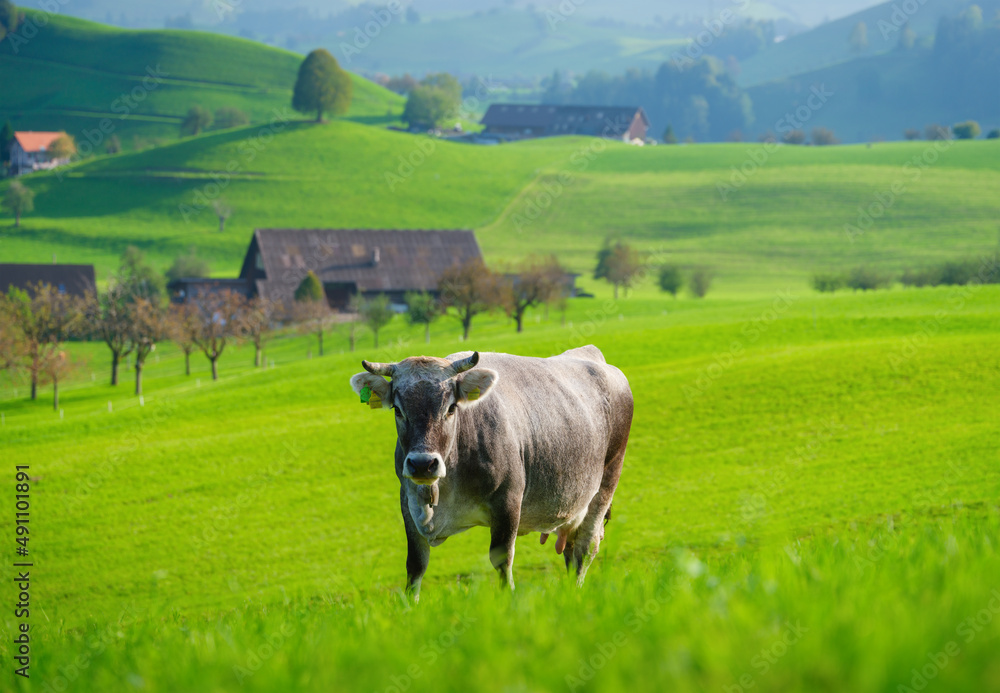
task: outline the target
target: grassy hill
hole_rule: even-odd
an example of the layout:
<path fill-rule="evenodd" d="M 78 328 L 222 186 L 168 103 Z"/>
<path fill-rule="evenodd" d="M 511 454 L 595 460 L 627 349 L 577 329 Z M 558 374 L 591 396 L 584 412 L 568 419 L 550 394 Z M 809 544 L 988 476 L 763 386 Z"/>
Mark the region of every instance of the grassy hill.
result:
<path fill-rule="evenodd" d="M 589 139 L 563 138 L 496 147 L 453 144 L 337 120 L 324 126 L 294 121 L 275 134 L 257 127 L 201 136 L 155 150 L 87 162 L 62 172 L 36 175 L 23 179 L 36 193 L 36 211 L 22 220 L 22 229 L 4 228 L 0 234 L 0 249 L 12 261 L 50 262 L 53 253 L 65 261 L 95 262 L 102 278 L 113 269 L 126 244 L 139 245 L 162 268 L 193 244 L 212 262 L 216 274 L 235 276 L 254 227 L 474 228 L 490 262 L 517 260 L 529 252 L 553 252 L 577 271 L 590 272 L 596 250 L 608 234 L 619 234 L 656 255 L 656 260 L 711 267 L 717 272 L 717 291 L 734 294 L 765 291 L 787 283 L 805 287 L 812 272 L 874 262 L 893 269 L 985 252 L 995 247 L 1000 203 L 992 193 L 1000 184 L 999 141 L 955 142 L 915 179 L 903 166 L 929 150 L 926 142 L 831 148 L 782 147 L 738 189 L 723 197 L 718 186 L 730 183 L 734 170 L 762 153 L 758 144 L 636 148 Z M 870 232 L 850 242 L 844 226 L 857 221 L 859 206 L 869 206 L 897 180 L 906 187 Z M 222 234 L 209 206 L 213 195 L 223 196 L 236 211 Z"/>
<path fill-rule="evenodd" d="M 65 129 L 84 143 L 86 131 L 93 131 L 104 117 L 112 119 L 114 130 L 125 148 L 133 147 L 133 138 L 176 140 L 179 123 L 190 107 L 197 104 L 213 110 L 222 107 L 236 107 L 246 112 L 254 123 L 267 123 L 278 113 L 290 112 L 291 93 L 301 56 L 246 40 L 206 33 L 181 31 L 127 31 L 59 15 L 45 17 L 28 9 L 27 15 L 38 23 L 37 36 L 15 46 L 10 40 L 0 43 L 0 80 L 5 86 L 0 106 L 0 120 L 10 119 L 17 130 Z M 356 76 L 354 98 L 349 118 L 368 123 L 395 123 L 402 110 L 402 98 Z"/>
<path fill-rule="evenodd" d="M 32 676 L 54 684 L 67 677 L 75 691 L 365 691 L 389 689 L 461 691 L 560 690 L 611 691 L 720 690 L 748 679 L 762 688 L 788 691 L 895 690 L 953 640 L 961 650 L 935 671 L 936 683 L 948 690 L 990 690 L 995 682 L 996 620 L 975 631 L 965 622 L 990 605 L 1000 560 L 995 541 L 1000 523 L 996 417 L 990 405 L 1000 384 L 998 287 L 817 296 L 795 291 L 784 300 L 673 300 L 642 292 L 627 300 L 573 301 L 565 328 L 534 313 L 523 336 L 502 320 L 477 319 L 470 343 L 459 344 L 456 320 L 436 324 L 432 345 L 397 319 L 382 336 L 385 347 L 375 355 L 363 333 L 358 354 L 337 354 L 347 337 L 330 337 L 328 357 L 306 359 L 306 337 L 281 338 L 268 349 L 275 368 L 252 370 L 252 348 L 226 352 L 220 382 L 210 382 L 204 358 L 187 379 L 177 350 L 162 347 L 147 367 L 145 407 L 121 388 L 104 385 L 106 352 L 95 344 L 70 348 L 91 362 L 63 392 L 64 417 L 5 388 L 0 403 L 6 418 L 0 445 L 7 463 L 30 465 L 32 581 Z M 390 360 L 417 352 L 441 354 L 468 347 L 546 356 L 586 341 L 595 343 L 628 375 L 638 401 L 630 448 L 605 543 L 582 591 L 561 576 L 563 561 L 533 535 L 519 538 L 513 596 L 496 592 L 487 559 L 488 531 L 475 529 L 434 550 L 418 608 L 400 596 L 405 551 L 391 460 L 391 418 L 360 406 L 346 385 L 362 356 Z M 15 622 L 9 609 L 0 619 L 2 642 L 10 643 Z M 14 584 L 5 580 L 0 597 L 14 604 Z M 15 681 L 9 690 L 35 690 Z"/>

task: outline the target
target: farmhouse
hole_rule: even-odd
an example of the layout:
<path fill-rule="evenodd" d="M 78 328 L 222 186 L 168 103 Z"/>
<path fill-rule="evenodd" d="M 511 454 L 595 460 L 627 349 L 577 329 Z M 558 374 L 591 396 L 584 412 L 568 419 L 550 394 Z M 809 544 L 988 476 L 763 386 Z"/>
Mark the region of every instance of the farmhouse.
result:
<path fill-rule="evenodd" d="M 49 153 L 52 143 L 61 137 L 66 136 L 66 132 L 44 132 L 23 131 L 15 133 L 10 149 L 10 171 L 14 176 L 33 171 L 52 168 L 68 163 L 69 158 L 53 158 Z"/>
<path fill-rule="evenodd" d="M 436 292 L 440 276 L 448 267 L 483 257 L 473 232 L 466 230 L 368 230 L 346 229 L 257 229 L 253 235 L 238 279 L 227 280 L 192 278 L 174 280 L 169 286 L 173 300 L 183 301 L 205 292 L 229 289 L 250 297 L 261 295 L 289 306 L 294 299 L 294 293 L 308 272 L 313 271 L 323 284 L 328 302 L 335 309 L 346 310 L 352 296 L 370 297 L 385 293 L 393 303 L 403 303 L 404 293 L 411 291 Z"/>
<path fill-rule="evenodd" d="M 0 292 L 7 292 L 10 287 L 29 291 L 39 284 L 48 284 L 54 287 L 61 293 L 82 297 L 96 289 L 94 265 L 66 264 L 0 264 Z"/>
<path fill-rule="evenodd" d="M 528 104 L 492 104 L 481 121 L 485 134 L 507 139 L 520 139 L 569 135 L 581 135 L 623 140 L 627 142 L 644 141 L 649 127 L 648 118 L 641 107 L 622 107 Z"/>

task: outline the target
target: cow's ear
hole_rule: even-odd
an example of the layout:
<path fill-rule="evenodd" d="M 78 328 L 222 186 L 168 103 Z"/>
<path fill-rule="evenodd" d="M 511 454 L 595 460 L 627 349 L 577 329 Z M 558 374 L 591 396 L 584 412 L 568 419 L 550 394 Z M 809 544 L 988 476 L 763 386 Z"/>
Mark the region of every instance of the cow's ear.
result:
<path fill-rule="evenodd" d="M 351 378 L 350 383 L 352 388 L 362 399 L 362 403 L 371 404 L 373 399 L 377 397 L 381 403 L 381 408 L 391 408 L 392 404 L 390 396 L 390 383 L 380 376 L 365 372 L 356 374 Z M 379 408 L 377 402 L 373 408 Z"/>
<path fill-rule="evenodd" d="M 499 374 L 494 370 L 483 368 L 473 368 L 458 377 L 458 402 L 464 406 L 474 405 L 486 398 L 499 378 Z"/>

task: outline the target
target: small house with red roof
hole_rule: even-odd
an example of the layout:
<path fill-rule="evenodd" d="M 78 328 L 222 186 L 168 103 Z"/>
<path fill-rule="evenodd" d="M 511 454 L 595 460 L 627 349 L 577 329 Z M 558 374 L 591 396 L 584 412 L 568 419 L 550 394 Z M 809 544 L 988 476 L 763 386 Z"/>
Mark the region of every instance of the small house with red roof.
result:
<path fill-rule="evenodd" d="M 14 133 L 14 139 L 11 143 L 10 152 L 10 170 L 12 174 L 17 175 L 43 169 L 50 169 L 69 162 L 69 157 L 54 158 L 50 155 L 49 151 L 53 143 L 61 137 L 67 136 L 65 132 L 59 131 L 20 131 Z"/>

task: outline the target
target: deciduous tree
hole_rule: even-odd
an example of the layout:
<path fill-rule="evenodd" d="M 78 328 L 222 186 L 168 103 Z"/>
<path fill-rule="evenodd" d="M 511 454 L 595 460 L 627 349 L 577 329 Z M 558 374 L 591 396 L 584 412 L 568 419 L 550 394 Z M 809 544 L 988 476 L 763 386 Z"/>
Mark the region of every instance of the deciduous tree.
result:
<path fill-rule="evenodd" d="M 166 338 L 167 334 L 167 326 L 166 313 L 159 304 L 144 298 L 138 298 L 130 307 L 131 320 L 130 318 L 129 336 L 135 356 L 135 392 L 137 396 L 142 395 L 142 380 L 143 370 L 147 357 L 155 348 L 157 343 Z"/>
<path fill-rule="evenodd" d="M 473 318 L 478 314 L 492 310 L 498 306 L 501 295 L 502 281 L 478 258 L 459 265 L 453 265 L 444 272 L 439 281 L 439 288 L 442 304 L 446 309 L 453 309 L 463 328 L 463 340 L 468 339 Z"/>
<path fill-rule="evenodd" d="M 643 271 L 644 263 L 640 254 L 628 244 L 620 240 L 612 242 L 611 239 L 607 239 L 604 246 L 598 253 L 594 279 L 605 279 L 614 286 L 614 298 L 618 300 L 620 288 L 631 289 L 636 277 Z"/>
<path fill-rule="evenodd" d="M 199 105 L 195 105 L 190 108 L 180 126 L 182 136 L 186 135 L 191 136 L 197 135 L 211 126 L 213 121 L 213 114 L 206 108 Z"/>
<path fill-rule="evenodd" d="M 551 302 L 563 292 L 565 272 L 554 255 L 543 258 L 530 257 L 525 261 L 516 273 L 507 277 L 507 286 L 502 297 L 508 314 L 515 320 L 517 333 L 523 332 L 523 318 L 527 309 Z"/>
<path fill-rule="evenodd" d="M 190 377 L 190 355 L 197 346 L 195 341 L 200 328 L 199 310 L 191 303 L 171 304 L 168 312 L 167 329 L 168 338 L 180 348 L 185 358 L 185 375 Z"/>
<path fill-rule="evenodd" d="M 206 277 L 210 274 L 210 264 L 205 260 L 198 257 L 196 248 L 192 246 L 185 255 L 181 255 L 175 258 L 173 262 L 166 272 L 165 277 L 168 281 L 172 281 L 183 278 Z"/>
<path fill-rule="evenodd" d="M 659 285 L 662 291 L 669 293 L 675 298 L 683 285 L 683 277 L 680 269 L 673 265 L 666 265 L 661 268 L 659 276 Z"/>
<path fill-rule="evenodd" d="M 8 187 L 3 199 L 3 207 L 15 216 L 15 228 L 19 227 L 22 214 L 31 212 L 34 208 L 34 201 L 35 193 L 20 181 L 14 180 Z"/>
<path fill-rule="evenodd" d="M 196 310 L 197 327 L 192 336 L 192 341 L 206 356 L 211 363 L 212 380 L 218 380 L 218 361 L 228 345 L 241 337 L 242 314 L 246 306 L 246 297 L 227 289 L 217 292 L 207 292 L 189 299 Z"/>
<path fill-rule="evenodd" d="M 263 296 L 256 296 L 249 301 L 243 314 L 243 322 L 242 329 L 243 335 L 253 343 L 255 348 L 255 366 L 261 368 L 264 364 L 264 347 L 271 333 L 271 322 L 277 305 L 271 300 Z"/>
<path fill-rule="evenodd" d="M 379 339 L 379 331 L 390 323 L 395 314 L 386 295 L 382 294 L 370 299 L 363 299 L 358 307 L 358 314 L 366 325 L 372 330 L 374 338 L 374 348 L 378 349 Z"/>
<path fill-rule="evenodd" d="M 348 73 L 341 68 L 335 58 L 326 49 L 317 49 L 308 54 L 300 66 L 293 94 L 292 107 L 297 111 L 304 113 L 316 112 L 316 122 L 323 122 L 324 112 L 339 115 L 347 112 L 353 96 L 353 83 Z"/>
<path fill-rule="evenodd" d="M 407 320 L 411 325 L 423 325 L 425 333 L 425 343 L 430 343 L 430 325 L 442 314 L 442 307 L 439 301 L 431 294 L 424 292 L 410 292 L 405 295 L 408 310 L 406 314 Z"/>
<path fill-rule="evenodd" d="M 77 148 L 75 140 L 72 135 L 64 134 L 53 141 L 50 145 L 47 153 L 54 159 L 68 159 L 77 153 Z"/>

